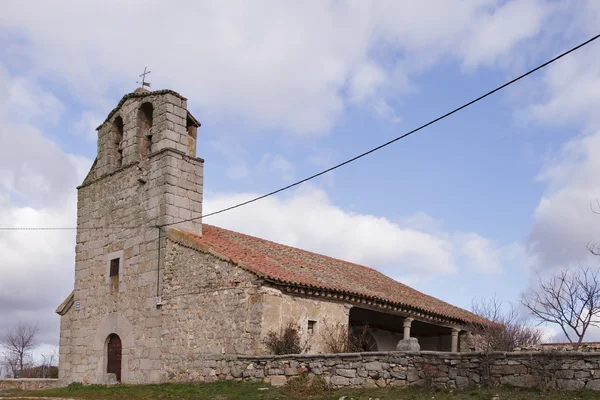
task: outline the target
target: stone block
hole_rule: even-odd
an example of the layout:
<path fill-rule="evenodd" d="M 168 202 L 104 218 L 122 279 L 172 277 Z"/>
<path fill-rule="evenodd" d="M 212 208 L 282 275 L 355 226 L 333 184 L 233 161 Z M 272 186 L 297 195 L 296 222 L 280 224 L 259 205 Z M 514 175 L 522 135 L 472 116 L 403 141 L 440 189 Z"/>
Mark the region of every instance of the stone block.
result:
<path fill-rule="evenodd" d="M 456 386 L 459 388 L 465 388 L 469 386 L 469 380 L 467 377 L 461 376 L 457 376 L 455 379 Z"/>
<path fill-rule="evenodd" d="M 402 371 L 392 371 L 391 373 L 390 371 L 390 376 L 395 379 L 407 380 L 407 376 L 406 372 Z"/>
<path fill-rule="evenodd" d="M 404 366 L 408 365 L 408 359 L 405 357 L 394 357 L 390 359 L 391 362 L 395 364 L 400 366 Z"/>
<path fill-rule="evenodd" d="M 404 339 L 400 340 L 397 345 L 396 348 L 397 351 L 414 352 L 420 351 L 420 346 L 417 338 L 411 337 L 412 338 Z"/>
<path fill-rule="evenodd" d="M 368 371 L 382 371 L 382 363 L 377 361 L 373 362 L 369 362 L 364 365 L 364 368 Z"/>
<path fill-rule="evenodd" d="M 284 369 L 284 372 L 286 376 L 292 376 L 299 375 L 300 373 L 298 369 L 299 368 L 289 368 L 289 367 Z"/>
<path fill-rule="evenodd" d="M 557 385 L 559 389 L 568 390 L 578 390 L 583 389 L 586 385 L 584 381 L 582 381 L 571 379 L 557 379 Z"/>
<path fill-rule="evenodd" d="M 336 375 L 335 375 L 330 378 L 330 383 L 335 386 L 347 386 L 350 384 L 350 380 L 348 378 Z"/>
<path fill-rule="evenodd" d="M 349 378 L 355 378 L 356 376 L 356 370 L 352 369 L 336 369 L 335 371 L 337 375 L 338 375 Z"/>
<path fill-rule="evenodd" d="M 174 95 L 169 93 L 164 96 L 165 102 L 173 104 L 175 106 L 180 107 L 182 106 L 182 102 L 180 98 Z"/>
<path fill-rule="evenodd" d="M 502 384 L 506 384 L 517 387 L 530 388 L 535 387 L 538 383 L 538 379 L 531 375 L 524 375 L 520 376 L 507 376 L 501 377 L 500 381 Z"/>
<path fill-rule="evenodd" d="M 577 379 L 587 379 L 591 377 L 591 374 L 589 370 L 588 371 L 582 370 L 584 371 L 578 371 L 574 372 L 574 378 Z"/>
<path fill-rule="evenodd" d="M 382 388 L 387 386 L 385 379 L 381 378 L 375 381 L 376 386 L 380 387 Z"/>
<path fill-rule="evenodd" d="M 491 370 L 492 375 L 522 375 L 527 374 L 528 371 L 526 365 L 492 365 L 490 370 Z"/>
<path fill-rule="evenodd" d="M 287 379 L 286 376 L 278 375 L 273 375 L 268 378 L 271 385 L 274 386 L 278 387 L 283 386 L 287 383 Z"/>
<path fill-rule="evenodd" d="M 416 370 L 411 370 L 407 372 L 406 378 L 409 383 L 419 380 L 419 372 Z"/>
<path fill-rule="evenodd" d="M 596 391 L 600 390 L 600 379 L 596 379 L 598 380 L 591 380 L 586 383 L 585 388 L 591 390 L 596 390 Z"/>

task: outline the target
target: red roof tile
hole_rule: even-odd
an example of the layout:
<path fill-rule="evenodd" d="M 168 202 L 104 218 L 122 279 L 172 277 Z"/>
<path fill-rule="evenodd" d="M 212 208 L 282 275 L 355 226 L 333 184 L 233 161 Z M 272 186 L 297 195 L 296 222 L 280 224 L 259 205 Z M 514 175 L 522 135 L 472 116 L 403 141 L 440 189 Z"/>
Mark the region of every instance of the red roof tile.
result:
<path fill-rule="evenodd" d="M 313 287 L 352 294 L 365 298 L 376 299 L 411 308 L 435 315 L 455 319 L 469 323 L 489 323 L 489 321 L 467 311 L 420 292 L 392 279 L 385 275 L 371 268 L 258 238 L 203 223 L 202 235 L 170 229 L 173 236 L 182 235 L 196 247 L 224 257 L 261 277 L 287 284 Z"/>

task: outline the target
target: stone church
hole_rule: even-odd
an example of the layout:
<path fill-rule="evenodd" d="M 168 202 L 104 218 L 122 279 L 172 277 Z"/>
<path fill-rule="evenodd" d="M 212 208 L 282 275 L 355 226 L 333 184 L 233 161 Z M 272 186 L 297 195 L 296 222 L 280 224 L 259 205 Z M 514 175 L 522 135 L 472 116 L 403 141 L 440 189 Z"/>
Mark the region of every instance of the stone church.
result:
<path fill-rule="evenodd" d="M 197 133 L 200 123 L 187 109 L 187 99 L 170 90 L 149 91 L 138 89 L 123 97 L 98 128 L 97 156 L 84 182 L 79 186 L 74 290 L 55 311 L 61 316 L 59 377 L 63 385 L 71 382 L 104 383 L 109 378 L 125 383 L 154 383 L 168 381 L 178 371 L 193 368 L 193 360 L 208 354 L 262 355 L 267 353 L 265 339 L 269 331 L 278 330 L 290 322 L 298 324 L 312 354 L 326 352 L 324 336 L 328 327 L 341 326 L 350 330 L 367 326 L 371 351 L 392 351 L 403 338 L 417 338 L 421 350 L 454 351 L 465 350 L 470 327 L 488 322 L 469 312 L 419 292 L 370 268 L 202 223 L 204 160 L 196 156 Z"/>

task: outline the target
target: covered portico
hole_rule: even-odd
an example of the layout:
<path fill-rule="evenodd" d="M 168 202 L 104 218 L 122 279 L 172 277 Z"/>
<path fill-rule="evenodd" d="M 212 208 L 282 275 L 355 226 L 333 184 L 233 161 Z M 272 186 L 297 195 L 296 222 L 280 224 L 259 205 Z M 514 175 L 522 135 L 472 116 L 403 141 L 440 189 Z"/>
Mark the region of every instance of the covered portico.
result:
<path fill-rule="evenodd" d="M 449 324 L 437 324 L 417 319 L 413 316 L 387 313 L 367 308 L 351 307 L 349 317 L 349 323 L 352 330 L 357 331 L 359 327 L 365 327 L 376 343 L 376 347 L 369 350 L 374 351 L 394 351 L 400 340 L 412 337 L 417 339 L 421 350 L 456 352 L 460 351 L 459 344 L 459 334 L 467 332 L 459 326 L 453 326 Z"/>

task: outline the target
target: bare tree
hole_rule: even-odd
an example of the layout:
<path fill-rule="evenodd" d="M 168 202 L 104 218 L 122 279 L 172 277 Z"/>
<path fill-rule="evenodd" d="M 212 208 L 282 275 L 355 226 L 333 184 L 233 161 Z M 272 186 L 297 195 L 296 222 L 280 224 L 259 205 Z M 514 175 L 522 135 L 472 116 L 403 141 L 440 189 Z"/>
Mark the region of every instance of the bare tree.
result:
<path fill-rule="evenodd" d="M 58 359 L 58 355 L 56 349 L 53 349 L 50 353 L 41 354 L 42 361 L 37 368 L 38 378 L 51 378 L 52 370 L 53 367 L 56 368 L 56 362 Z"/>
<path fill-rule="evenodd" d="M 18 376 L 18 362 L 17 358 L 15 358 L 13 354 L 4 354 L 4 368 L 6 372 L 6 376 L 12 377 L 13 378 L 17 378 Z"/>
<path fill-rule="evenodd" d="M 24 368 L 24 364 L 28 352 L 32 350 L 36 345 L 35 338 L 38 331 L 38 326 L 21 322 L 16 326 L 8 330 L 0 339 L 0 343 L 6 350 L 9 353 L 7 358 L 11 360 L 16 360 L 18 367 L 19 374 L 22 375 Z"/>
<path fill-rule="evenodd" d="M 569 342 L 573 344 L 574 351 L 578 349 L 589 327 L 596 326 L 600 323 L 600 282 L 599 269 L 580 268 L 572 271 L 564 270 L 546 280 L 538 276 L 538 288 L 530 291 L 522 296 L 521 302 L 540 323 L 548 322 L 559 325 Z"/>
<path fill-rule="evenodd" d="M 542 338 L 542 333 L 540 329 L 527 324 L 527 319 L 520 315 L 512 303 L 506 303 L 501 301 L 495 296 L 488 299 L 483 298 L 479 299 L 474 299 L 471 306 L 472 312 L 490 321 L 492 324 L 479 324 L 471 326 L 476 342 L 476 347 L 485 352 L 500 351 L 514 351 L 515 348 L 519 347 L 535 345 L 540 343 Z"/>
<path fill-rule="evenodd" d="M 596 256 L 600 256 L 600 245 L 593 243 L 587 243 L 587 248 L 590 252 L 592 254 Z M 594 209 L 594 205 L 593 205 L 591 200 L 590 202 L 590 207 L 591 211 L 595 214 L 600 215 L 600 200 L 596 198 L 596 210 Z"/>

